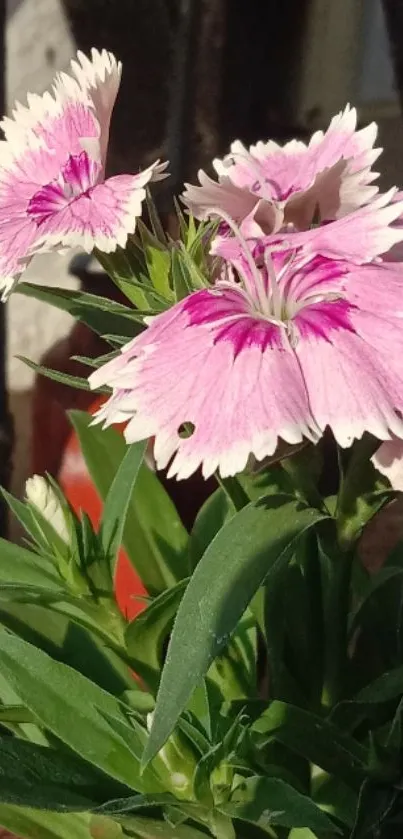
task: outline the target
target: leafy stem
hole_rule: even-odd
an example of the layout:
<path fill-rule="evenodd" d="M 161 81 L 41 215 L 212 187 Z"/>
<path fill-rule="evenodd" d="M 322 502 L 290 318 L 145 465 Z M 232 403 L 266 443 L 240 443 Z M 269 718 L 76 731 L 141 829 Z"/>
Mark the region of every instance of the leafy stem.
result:
<path fill-rule="evenodd" d="M 337 550 L 333 544 L 330 549 L 322 550 L 322 577 L 325 639 L 324 676 L 322 694 L 322 705 L 328 710 L 344 697 L 348 664 L 348 619 L 350 608 L 350 599 L 351 577 L 354 554 L 351 550 L 347 551 Z"/>
<path fill-rule="evenodd" d="M 230 477 L 222 478 L 217 471 L 215 476 L 218 483 L 225 493 L 237 513 L 248 504 L 250 500 L 242 486 L 236 477 Z"/>

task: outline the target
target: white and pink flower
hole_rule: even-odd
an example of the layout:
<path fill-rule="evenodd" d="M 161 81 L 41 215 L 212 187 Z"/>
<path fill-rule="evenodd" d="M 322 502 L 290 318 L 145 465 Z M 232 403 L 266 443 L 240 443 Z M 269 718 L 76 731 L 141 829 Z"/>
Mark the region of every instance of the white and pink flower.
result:
<path fill-rule="evenodd" d="M 242 235 L 216 240 L 215 251 L 223 260 L 220 278 L 213 287 L 198 291 L 150 321 L 147 330 L 123 348 L 121 354 L 90 376 L 90 386 L 110 385 L 114 393 L 98 413 L 98 422 L 127 422 L 125 434 L 128 443 L 155 436 L 154 455 L 159 469 L 170 465 L 169 474 L 185 479 L 201 466 L 205 478 L 218 469 L 223 477 L 243 471 L 251 454 L 259 461 L 275 452 L 280 440 L 295 444 L 305 438 L 316 442 L 329 426 L 339 444 L 345 448 L 367 431 L 384 441 L 394 435 L 403 440 L 403 268 L 399 263 L 385 262 L 379 256 L 403 238 L 403 231 L 392 224 L 403 211 L 403 202 L 389 203 L 389 196 L 380 196 L 376 201 L 337 221 L 305 232 L 276 234 L 246 242 Z"/>
<path fill-rule="evenodd" d="M 214 180 L 201 170 L 198 175 L 200 186 L 187 184 L 182 199 L 195 217 L 200 219 L 215 215 L 215 209 L 222 210 L 230 215 L 247 235 L 276 232 L 287 224 L 301 231 L 307 229 L 316 217 L 322 222 L 340 218 L 372 200 L 379 190 L 372 183 L 378 175 L 370 169 L 382 150 L 373 148 L 378 128 L 374 123 L 361 130 L 356 130 L 357 118 L 356 109 L 348 107 L 333 118 L 326 132 L 317 131 L 308 144 L 293 139 L 282 147 L 273 141 L 260 142 L 247 149 L 239 140 L 232 143 L 230 152 L 222 160 L 217 159 L 212 163 L 219 179 Z"/>
<path fill-rule="evenodd" d="M 50 94 L 28 96 L 27 108 L 17 104 L 11 118 L 5 118 L 2 123 L 5 138 L 0 147 L 0 287 L 5 298 L 35 253 L 78 246 L 90 253 L 95 247 L 105 252 L 112 252 L 119 246 L 124 247 L 128 236 L 134 229 L 145 195 L 145 184 L 161 176 L 164 167 L 157 163 L 137 175 L 124 174 L 105 179 L 105 166 L 111 116 L 120 83 L 121 65 L 111 53 L 93 49 L 90 60 L 80 52 L 71 64 L 72 76 L 62 73 L 57 76 Z"/>

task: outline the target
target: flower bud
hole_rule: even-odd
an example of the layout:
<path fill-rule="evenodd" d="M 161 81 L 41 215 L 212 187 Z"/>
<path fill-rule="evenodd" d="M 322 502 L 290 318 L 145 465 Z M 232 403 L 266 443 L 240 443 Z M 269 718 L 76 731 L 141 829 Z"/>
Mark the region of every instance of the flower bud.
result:
<path fill-rule="evenodd" d="M 184 742 L 183 738 L 174 732 L 157 754 L 155 766 L 161 778 L 168 772 L 164 779 L 169 785 L 170 791 L 179 799 L 189 800 L 193 799 L 193 776 L 196 768 L 197 762 L 194 755 Z M 153 711 L 146 716 L 147 728 L 150 732 L 153 716 Z"/>
<path fill-rule="evenodd" d="M 69 544 L 70 540 L 65 512 L 57 493 L 43 476 L 35 475 L 26 481 L 25 489 L 27 501 L 34 507 L 53 528 L 64 543 Z"/>

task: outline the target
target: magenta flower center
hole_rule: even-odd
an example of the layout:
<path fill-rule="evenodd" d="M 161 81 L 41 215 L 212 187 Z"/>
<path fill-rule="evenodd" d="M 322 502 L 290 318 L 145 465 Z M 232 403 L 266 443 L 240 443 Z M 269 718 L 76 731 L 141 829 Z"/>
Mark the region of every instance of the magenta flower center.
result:
<path fill-rule="evenodd" d="M 66 163 L 62 168 L 58 179 L 51 182 L 40 188 L 29 201 L 27 212 L 39 224 L 62 210 L 78 198 L 84 195 L 88 195 L 98 180 L 101 168 L 99 163 L 89 158 L 87 152 L 83 151 L 78 155 L 70 155 Z"/>
<path fill-rule="evenodd" d="M 255 251 L 253 262 L 248 260 L 241 264 L 238 271 L 244 294 L 248 302 L 251 314 L 279 325 L 288 324 L 304 308 L 322 303 L 331 303 L 342 299 L 342 279 L 346 269 L 338 262 L 319 256 L 303 258 L 295 251 Z"/>
<path fill-rule="evenodd" d="M 345 299 L 344 284 L 347 271 L 345 263 L 317 255 L 304 255 L 297 250 L 255 249 L 255 253 L 245 251 L 234 261 L 224 263 L 222 278 L 206 296 L 198 298 L 197 307 L 189 302 L 192 323 L 214 322 L 222 326 L 216 334 L 216 340 L 232 340 L 237 353 L 246 342 L 259 344 L 263 350 L 267 344 L 282 342 L 285 335 L 293 348 L 297 345 L 301 334 L 308 332 L 329 340 L 330 334 L 341 329 L 350 331 L 354 329 L 350 316 L 353 305 Z"/>

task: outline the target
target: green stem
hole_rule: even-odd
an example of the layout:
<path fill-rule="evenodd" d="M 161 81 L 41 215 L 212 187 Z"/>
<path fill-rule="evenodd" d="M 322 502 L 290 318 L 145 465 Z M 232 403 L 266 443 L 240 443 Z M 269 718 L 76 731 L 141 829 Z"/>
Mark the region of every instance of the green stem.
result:
<path fill-rule="evenodd" d="M 319 548 L 316 534 L 308 533 L 306 537 L 306 557 L 304 563 L 304 570 L 307 589 L 308 606 L 307 623 L 308 636 L 310 640 L 311 676 L 312 681 L 310 694 L 313 707 L 317 710 L 320 710 L 324 671 L 324 635 L 323 594 Z"/>
<path fill-rule="evenodd" d="M 249 497 L 236 477 L 232 477 L 222 478 L 217 472 L 215 476 L 218 483 L 224 491 L 232 504 L 236 512 L 237 512 L 244 508 L 250 501 Z"/>
<path fill-rule="evenodd" d="M 350 605 L 350 589 L 353 555 L 352 551 L 333 551 L 323 558 L 322 567 L 325 571 L 325 579 L 323 580 L 324 602 L 325 653 L 324 670 L 324 679 L 322 695 L 322 705 L 327 709 L 331 708 L 345 696 L 345 688 L 348 664 L 348 620 Z"/>

